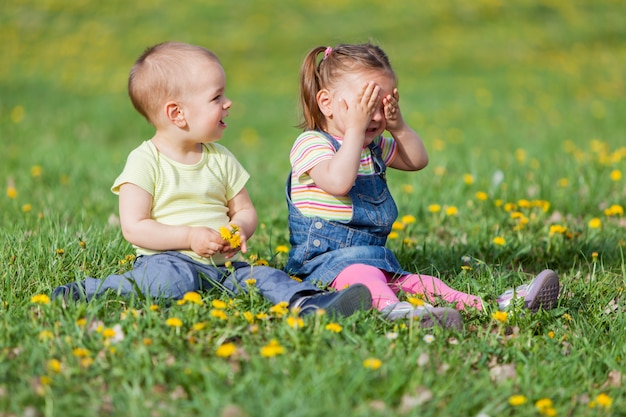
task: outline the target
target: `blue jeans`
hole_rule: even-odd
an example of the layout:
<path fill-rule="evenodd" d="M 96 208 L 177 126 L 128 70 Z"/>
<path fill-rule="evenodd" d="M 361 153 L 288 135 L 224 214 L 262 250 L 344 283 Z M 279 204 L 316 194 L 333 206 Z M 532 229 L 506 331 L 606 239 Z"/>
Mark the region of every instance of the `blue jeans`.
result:
<path fill-rule="evenodd" d="M 232 273 L 227 267 L 209 265 L 198 262 L 185 255 L 175 251 L 169 251 L 147 256 L 141 256 L 136 259 L 132 270 L 120 275 L 111 275 L 103 279 L 99 279 L 87 277 L 84 282 L 86 295 L 89 300 L 110 290 L 122 295 L 136 294 L 135 285 L 146 297 L 174 299 L 182 299 L 186 292 L 199 292 L 216 287 L 223 289 L 233 296 L 245 291 L 248 287 L 245 281 L 252 278 L 256 280 L 255 286 L 263 297 L 275 304 L 281 302 L 290 302 L 299 296 L 320 292 L 320 289 L 311 283 L 299 282 L 292 279 L 285 272 L 266 266 L 252 266 L 244 262 L 232 262 Z"/>

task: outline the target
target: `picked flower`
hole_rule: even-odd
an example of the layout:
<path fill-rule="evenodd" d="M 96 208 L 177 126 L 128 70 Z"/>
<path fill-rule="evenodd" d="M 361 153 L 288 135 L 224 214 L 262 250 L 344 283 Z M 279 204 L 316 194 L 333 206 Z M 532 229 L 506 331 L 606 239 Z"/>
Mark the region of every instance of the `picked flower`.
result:
<path fill-rule="evenodd" d="M 220 234 L 223 240 L 224 240 L 233 248 L 237 248 L 241 246 L 241 237 L 239 231 L 240 231 L 240 227 L 234 224 L 229 224 L 230 228 L 224 226 L 220 228 Z"/>

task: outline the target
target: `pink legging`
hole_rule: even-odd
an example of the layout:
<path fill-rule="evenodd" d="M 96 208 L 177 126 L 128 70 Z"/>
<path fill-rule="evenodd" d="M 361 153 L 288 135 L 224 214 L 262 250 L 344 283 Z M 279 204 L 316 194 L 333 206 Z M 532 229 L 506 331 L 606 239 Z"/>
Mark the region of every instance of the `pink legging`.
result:
<path fill-rule="evenodd" d="M 363 284 L 370 290 L 373 301 L 373 307 L 381 311 L 386 306 L 399 302 L 397 295 L 401 290 L 408 294 L 423 294 L 428 302 L 432 302 L 437 296 L 448 302 L 456 303 L 456 309 L 463 310 L 470 305 L 482 311 L 482 302 L 480 297 L 454 290 L 438 278 L 425 275 L 413 274 L 397 276 L 369 265 L 361 264 L 354 264 L 345 268 L 332 283 L 331 287 L 340 290 L 352 284 Z"/>

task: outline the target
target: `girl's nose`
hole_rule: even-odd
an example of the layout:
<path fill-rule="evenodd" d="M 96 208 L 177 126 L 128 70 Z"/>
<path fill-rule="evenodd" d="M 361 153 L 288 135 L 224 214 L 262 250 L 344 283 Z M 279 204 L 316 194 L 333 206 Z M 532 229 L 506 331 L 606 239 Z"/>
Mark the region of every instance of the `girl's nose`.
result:
<path fill-rule="evenodd" d="M 372 120 L 378 122 L 383 120 L 384 118 L 384 116 L 383 109 L 380 107 L 373 112 L 372 116 Z"/>

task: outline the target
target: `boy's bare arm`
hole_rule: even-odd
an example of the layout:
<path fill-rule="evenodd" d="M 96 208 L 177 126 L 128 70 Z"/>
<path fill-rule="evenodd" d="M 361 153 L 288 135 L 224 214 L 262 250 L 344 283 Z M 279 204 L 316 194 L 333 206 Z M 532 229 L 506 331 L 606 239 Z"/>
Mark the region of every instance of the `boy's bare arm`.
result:
<path fill-rule="evenodd" d="M 192 250 L 201 256 L 207 257 L 221 251 L 224 243 L 219 233 L 212 229 L 204 227 L 172 226 L 160 223 L 151 218 L 152 196 L 136 184 L 126 183 L 120 187 L 119 200 L 119 206 L 120 220 L 123 234 L 126 240 L 135 245 L 146 249 L 162 251 L 169 250 Z"/>

